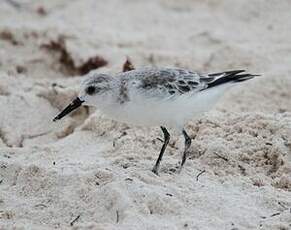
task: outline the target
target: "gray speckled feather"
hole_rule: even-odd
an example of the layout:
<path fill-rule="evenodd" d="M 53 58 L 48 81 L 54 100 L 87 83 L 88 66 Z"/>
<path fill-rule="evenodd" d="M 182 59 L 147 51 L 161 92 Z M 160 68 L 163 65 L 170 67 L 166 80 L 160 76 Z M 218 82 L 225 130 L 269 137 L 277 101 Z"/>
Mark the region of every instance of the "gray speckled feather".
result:
<path fill-rule="evenodd" d="M 143 68 L 145 69 L 134 70 L 122 73 L 117 74 L 116 77 L 123 81 L 125 80 L 130 86 L 130 88 L 134 87 L 138 90 L 143 91 L 147 93 L 151 92 L 150 95 L 160 97 L 158 96 L 166 97 L 173 96 L 173 97 L 181 95 L 186 93 L 199 91 L 207 87 L 207 82 L 208 82 L 214 79 L 214 77 L 204 76 L 194 72 L 182 69 L 174 68 Z"/>
<path fill-rule="evenodd" d="M 127 86 L 123 84 L 125 82 L 132 88 L 136 88 L 137 90 L 144 91 L 148 96 L 165 97 L 163 98 L 173 97 L 177 97 L 184 94 L 194 94 L 200 91 L 229 82 L 239 82 L 250 79 L 258 75 L 245 74 L 243 70 L 225 71 L 225 72 L 206 74 L 202 74 L 183 69 L 175 68 L 142 68 L 144 69 L 134 70 L 117 74 L 116 77 L 120 79 L 122 83 L 123 89 L 126 90 Z M 122 90 L 120 94 L 125 94 Z"/>

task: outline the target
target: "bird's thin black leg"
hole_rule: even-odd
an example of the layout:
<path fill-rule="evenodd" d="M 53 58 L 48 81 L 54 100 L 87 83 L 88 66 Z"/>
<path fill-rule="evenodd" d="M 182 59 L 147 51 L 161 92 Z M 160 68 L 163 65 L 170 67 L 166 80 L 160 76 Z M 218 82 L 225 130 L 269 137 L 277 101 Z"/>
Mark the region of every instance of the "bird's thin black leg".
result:
<path fill-rule="evenodd" d="M 182 169 L 184 164 L 185 164 L 187 157 L 188 151 L 191 145 L 191 139 L 188 135 L 186 131 L 185 132 L 184 128 L 182 132 L 185 139 L 185 146 L 182 158 L 181 166 L 180 167 L 180 172 Z"/>
<path fill-rule="evenodd" d="M 162 126 L 161 127 L 162 132 L 163 130 L 164 138 L 164 142 L 162 147 L 158 158 L 152 170 L 152 172 L 154 172 L 157 176 L 158 174 L 159 166 L 161 161 L 166 148 L 168 144 L 170 139 L 170 135 L 166 128 Z"/>

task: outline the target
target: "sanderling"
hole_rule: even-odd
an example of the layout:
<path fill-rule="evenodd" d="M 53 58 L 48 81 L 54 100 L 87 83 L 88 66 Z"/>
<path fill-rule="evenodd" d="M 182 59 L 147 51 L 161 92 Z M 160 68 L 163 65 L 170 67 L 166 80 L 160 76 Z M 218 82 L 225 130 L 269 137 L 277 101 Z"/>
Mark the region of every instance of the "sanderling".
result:
<path fill-rule="evenodd" d="M 243 70 L 237 70 L 208 74 L 202 74 L 183 69 L 175 68 L 143 68 L 120 73 L 113 76 L 107 74 L 93 73 L 89 73 L 81 85 L 79 96 L 75 99 L 61 112 L 52 120 L 57 121 L 80 106 L 85 105 L 95 106 L 111 119 L 127 123 L 143 126 L 160 126 L 164 136 L 164 141 L 157 160 L 152 170 L 156 174 L 158 174 L 159 166 L 166 148 L 170 139 L 170 135 L 167 128 L 170 127 L 180 130 L 184 137 L 185 141 L 185 145 L 180 166 L 180 171 L 186 161 L 188 150 L 191 144 L 191 140 L 184 128 L 184 124 L 189 120 L 202 114 L 211 108 L 227 88 L 235 83 L 244 81 L 252 78 L 257 75 L 248 74 Z"/>

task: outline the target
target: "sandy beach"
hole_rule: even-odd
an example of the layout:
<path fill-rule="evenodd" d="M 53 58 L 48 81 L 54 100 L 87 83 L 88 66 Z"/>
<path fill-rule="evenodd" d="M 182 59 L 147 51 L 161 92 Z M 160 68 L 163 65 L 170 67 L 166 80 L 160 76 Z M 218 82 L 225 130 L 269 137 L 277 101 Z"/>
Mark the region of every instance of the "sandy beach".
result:
<path fill-rule="evenodd" d="M 133 230 L 141 229 L 156 230 L 164 229 L 215 230 L 244 230 L 249 229 L 291 230 L 291 42 L 291 1 L 245 0 L 230 1 L 164 0 L 110 0 L 106 1 L 92 0 L 54 0 L 50 1 L 22 0 L 1 0 L 0 8 L 0 229 L 83 229 L 112 230 L 116 229 Z M 84 74 L 91 70 L 102 73 L 120 73 L 127 56 L 136 68 L 146 66 L 179 67 L 206 73 L 237 69 L 242 69 L 262 75 L 234 87 L 226 93 L 212 110 L 199 119 L 190 120 L 186 127 L 192 139 L 189 157 L 181 174 L 174 170 L 181 159 L 184 137 L 174 132 L 162 162 L 159 177 L 151 171 L 162 144 L 157 138 L 163 135 L 158 127 L 138 127 L 110 120 L 94 108 L 84 107 L 58 122 L 52 122 L 53 117 L 76 96 Z"/>

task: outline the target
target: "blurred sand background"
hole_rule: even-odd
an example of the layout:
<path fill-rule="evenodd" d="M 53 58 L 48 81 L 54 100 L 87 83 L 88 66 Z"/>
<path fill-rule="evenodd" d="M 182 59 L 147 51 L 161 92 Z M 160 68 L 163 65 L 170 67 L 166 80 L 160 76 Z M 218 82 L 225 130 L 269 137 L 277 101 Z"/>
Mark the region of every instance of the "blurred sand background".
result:
<path fill-rule="evenodd" d="M 245 0 L 200 1 L 196 0 L 151 0 L 147 1 L 137 0 L 118 1 L 70 0 L 0 0 L 0 229 L 193 229 L 197 230 L 212 229 L 242 230 L 247 229 L 291 229 L 291 15 L 291 1 Z M 180 160 L 183 146 L 183 137 L 173 135 L 168 149 L 162 162 L 160 176 L 154 175 L 151 171 L 162 143 L 156 139 L 162 136 L 159 128 L 141 128 L 110 121 L 92 108 L 83 108 L 57 123 L 52 123 L 52 118 L 76 95 L 83 74 L 92 68 L 99 72 L 115 73 L 120 71 L 127 55 L 135 66 L 177 66 L 205 72 L 215 72 L 233 69 L 246 69 L 252 73 L 262 73 L 262 77 L 232 88 L 222 99 L 212 111 L 200 119 L 189 122 L 187 128 L 193 140 L 190 156 L 181 174 L 172 171 Z"/>

